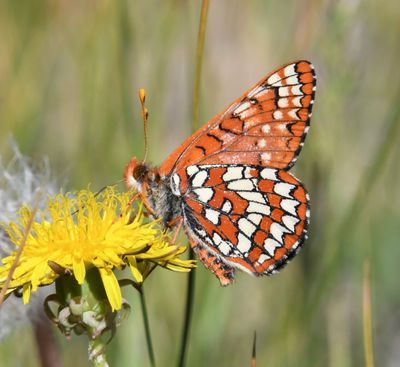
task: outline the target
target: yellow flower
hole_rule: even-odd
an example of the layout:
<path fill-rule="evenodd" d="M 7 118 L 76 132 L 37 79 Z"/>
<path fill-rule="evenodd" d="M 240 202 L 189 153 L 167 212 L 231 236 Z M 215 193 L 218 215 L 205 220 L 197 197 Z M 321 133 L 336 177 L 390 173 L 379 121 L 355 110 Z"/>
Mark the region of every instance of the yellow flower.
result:
<path fill-rule="evenodd" d="M 30 291 L 35 292 L 39 286 L 51 284 L 60 276 L 60 271 L 54 268 L 67 269 L 72 273 L 79 284 L 83 284 L 87 270 L 94 267 L 98 269 L 109 301 L 113 310 L 121 309 L 122 302 L 121 290 L 113 269 L 122 269 L 128 265 L 136 282 L 140 284 L 157 264 L 175 271 L 188 272 L 194 265 L 193 261 L 179 259 L 178 256 L 184 252 L 185 248 L 170 244 L 167 234 L 160 229 L 157 221 L 145 222 L 141 208 L 136 214 L 129 203 L 131 193 L 117 193 L 114 188 L 110 187 L 97 196 L 89 190 L 83 190 L 73 194 L 61 194 L 49 199 L 47 209 L 36 214 L 36 220 L 32 225 L 9 286 L 8 293 L 16 289 L 22 289 L 24 303 L 29 303 Z M 19 213 L 19 223 L 13 222 L 3 226 L 17 249 L 21 244 L 25 229 L 32 215 L 32 209 L 23 206 Z M 3 259 L 0 268 L 0 288 L 2 288 L 14 261 L 17 251 Z"/>

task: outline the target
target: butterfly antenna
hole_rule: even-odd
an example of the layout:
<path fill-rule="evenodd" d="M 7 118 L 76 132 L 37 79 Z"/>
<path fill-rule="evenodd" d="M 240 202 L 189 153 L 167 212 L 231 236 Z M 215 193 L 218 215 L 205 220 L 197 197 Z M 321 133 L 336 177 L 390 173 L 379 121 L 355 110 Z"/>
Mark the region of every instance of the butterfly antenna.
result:
<path fill-rule="evenodd" d="M 95 193 L 94 196 L 96 197 L 106 189 L 110 186 L 114 186 L 123 182 L 125 181 L 122 179 L 120 180 L 119 180 L 115 182 L 110 185 L 106 185 L 104 186 Z"/>
<path fill-rule="evenodd" d="M 148 119 L 148 110 L 145 106 L 145 99 L 146 97 L 144 88 L 140 88 L 139 91 L 139 96 L 141 104 L 141 109 L 143 121 L 144 131 L 144 140 L 145 150 L 143 162 L 145 162 L 147 158 L 148 150 L 148 135 L 147 131 Z"/>

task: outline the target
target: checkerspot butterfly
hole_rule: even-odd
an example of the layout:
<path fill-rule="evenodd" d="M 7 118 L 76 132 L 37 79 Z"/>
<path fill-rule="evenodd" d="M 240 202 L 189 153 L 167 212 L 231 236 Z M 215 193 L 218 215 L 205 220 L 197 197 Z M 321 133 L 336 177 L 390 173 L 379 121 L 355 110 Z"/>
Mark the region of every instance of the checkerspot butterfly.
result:
<path fill-rule="evenodd" d="M 182 223 L 193 249 L 205 266 L 215 274 L 223 286 L 233 282 L 235 269 L 240 269 L 254 275 L 270 275 L 282 268 L 299 250 L 306 238 L 309 218 L 309 196 L 301 182 L 287 171 L 293 166 L 303 145 L 309 126 L 315 91 L 316 79 L 313 66 L 307 61 L 298 61 L 284 66 L 268 75 L 190 137 L 168 157 L 159 168 L 150 168 L 133 157 L 127 165 L 124 176 L 128 187 L 136 189 L 145 205 L 154 216 L 162 218 L 166 226 Z"/>

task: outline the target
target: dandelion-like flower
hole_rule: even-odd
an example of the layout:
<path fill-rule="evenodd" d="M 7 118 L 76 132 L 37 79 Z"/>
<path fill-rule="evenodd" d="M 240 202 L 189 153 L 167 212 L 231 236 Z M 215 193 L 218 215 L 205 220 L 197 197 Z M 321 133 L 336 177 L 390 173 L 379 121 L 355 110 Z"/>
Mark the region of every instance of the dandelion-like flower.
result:
<path fill-rule="evenodd" d="M 33 222 L 27 235 L 25 243 L 8 288 L 8 292 L 21 288 L 24 302 L 28 304 L 31 292 L 37 291 L 38 287 L 47 285 L 57 281 L 62 277 L 74 277 L 79 285 L 83 284 L 88 271 L 94 269 L 98 270 L 108 300 L 113 311 L 121 309 L 122 305 L 121 289 L 114 271 L 129 266 L 135 282 L 140 284 L 157 264 L 174 271 L 187 272 L 194 266 L 193 261 L 178 258 L 186 248 L 171 244 L 167 235 L 159 226 L 157 221 L 146 222 L 141 208 L 135 213 L 129 202 L 131 194 L 127 193 L 118 193 L 110 186 L 97 196 L 89 190 L 83 190 L 73 194 L 61 194 L 49 199 L 47 209 L 40 211 L 35 215 L 41 219 Z M 24 207 L 19 210 L 19 221 L 2 226 L 17 248 L 22 245 L 25 230 L 33 214 L 31 208 Z M 2 259 L 3 264 L 0 268 L 0 287 L 2 287 L 13 264 L 17 250 L 9 256 Z"/>

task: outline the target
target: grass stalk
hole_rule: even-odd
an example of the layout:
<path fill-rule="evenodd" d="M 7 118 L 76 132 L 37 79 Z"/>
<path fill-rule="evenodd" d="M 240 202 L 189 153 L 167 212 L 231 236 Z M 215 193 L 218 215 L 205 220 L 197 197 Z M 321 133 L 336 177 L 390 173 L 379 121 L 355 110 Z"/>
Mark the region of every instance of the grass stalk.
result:
<path fill-rule="evenodd" d="M 197 130 L 199 123 L 200 90 L 203 55 L 204 48 L 206 27 L 209 2 L 208 0 L 203 0 L 202 3 L 198 34 L 197 47 L 196 62 L 195 79 L 193 95 L 193 101 L 192 105 L 193 109 L 192 116 L 192 130 L 193 132 Z M 187 286 L 186 297 L 185 314 L 178 363 L 178 367 L 184 367 L 185 365 L 189 339 L 190 328 L 193 310 L 194 301 L 195 285 L 196 273 L 194 268 L 188 275 L 188 281 Z M 194 253 L 192 249 L 189 250 L 189 259 L 194 259 Z"/>
<path fill-rule="evenodd" d="M 152 341 L 150 328 L 148 315 L 145 298 L 144 291 L 143 287 L 141 287 L 139 292 L 140 296 L 140 300 L 143 317 L 145 332 L 146 341 L 149 357 L 151 367 L 156 367 L 154 351 Z"/>
<path fill-rule="evenodd" d="M 18 264 L 23 250 L 26 244 L 26 241 L 31 229 L 36 213 L 38 209 L 38 199 L 37 199 L 33 209 L 26 227 L 24 230 L 23 236 L 12 265 L 2 288 L 0 292 L 0 309 L 5 299 L 7 292 L 15 270 Z"/>
<path fill-rule="evenodd" d="M 372 328 L 372 317 L 371 294 L 371 286 L 370 267 L 370 263 L 367 259 L 364 264 L 363 287 L 363 299 L 362 303 L 363 313 L 363 327 L 364 345 L 365 363 L 365 367 L 374 367 L 374 355 L 373 351 Z"/>
<path fill-rule="evenodd" d="M 199 26 L 197 45 L 196 63 L 195 78 L 195 82 L 194 86 L 192 106 L 193 106 L 192 117 L 192 131 L 194 132 L 198 129 L 199 121 L 200 92 L 202 66 L 205 40 L 205 36 L 207 17 L 209 4 L 209 0 L 203 0 L 202 5 Z"/>

